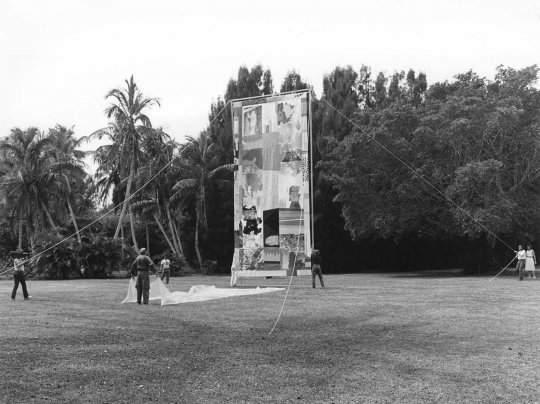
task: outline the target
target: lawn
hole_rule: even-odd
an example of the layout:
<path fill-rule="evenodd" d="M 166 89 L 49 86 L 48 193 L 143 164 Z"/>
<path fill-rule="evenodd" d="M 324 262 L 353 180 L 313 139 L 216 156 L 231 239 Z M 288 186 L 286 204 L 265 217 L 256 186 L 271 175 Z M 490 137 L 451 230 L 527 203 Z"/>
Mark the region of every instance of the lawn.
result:
<path fill-rule="evenodd" d="M 327 289 L 311 289 L 308 278 L 295 279 L 282 317 L 273 335 L 267 335 L 280 309 L 285 292 L 231 298 L 172 306 L 119 304 L 125 295 L 128 280 L 33 281 L 28 285 L 32 300 L 24 302 L 20 296 L 13 304 L 9 298 L 11 281 L 0 281 L 0 320 L 0 401 L 7 403 L 306 403 L 498 403 L 540 403 L 540 281 L 520 281 L 506 276 L 489 283 L 488 278 L 420 276 L 412 274 L 327 275 Z M 229 278 L 191 276 L 172 279 L 170 289 L 186 291 L 192 284 L 209 284 L 225 287 Z M 273 284 L 287 282 L 272 280 Z"/>

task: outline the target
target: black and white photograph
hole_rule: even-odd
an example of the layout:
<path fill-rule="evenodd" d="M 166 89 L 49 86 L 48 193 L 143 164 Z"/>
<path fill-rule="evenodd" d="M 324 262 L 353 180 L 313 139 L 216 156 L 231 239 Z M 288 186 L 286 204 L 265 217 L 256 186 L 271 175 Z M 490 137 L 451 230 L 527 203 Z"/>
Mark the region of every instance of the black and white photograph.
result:
<path fill-rule="evenodd" d="M 540 251 L 540 2 L 536 0 L 417 0 L 253 1 L 3 0 L 0 19 L 0 404 L 144 404 L 230 404 L 540 403 L 540 279 L 536 254 Z"/>

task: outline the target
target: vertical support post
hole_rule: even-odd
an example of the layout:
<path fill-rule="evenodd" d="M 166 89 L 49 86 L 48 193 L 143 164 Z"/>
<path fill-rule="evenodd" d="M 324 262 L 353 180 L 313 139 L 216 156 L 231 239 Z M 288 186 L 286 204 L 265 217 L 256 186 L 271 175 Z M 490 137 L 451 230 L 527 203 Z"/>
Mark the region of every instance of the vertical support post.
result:
<path fill-rule="evenodd" d="M 308 94 L 308 135 L 309 143 L 310 151 L 309 149 L 310 173 L 310 223 L 311 245 L 311 249 L 313 250 L 315 246 L 315 238 L 314 215 L 314 193 L 313 178 L 314 174 L 313 159 L 314 159 L 313 150 L 312 109 L 313 88 L 311 85 Z"/>
<path fill-rule="evenodd" d="M 237 190 L 237 170 L 239 170 L 239 160 L 235 160 L 236 152 L 235 147 L 234 118 L 234 111 L 233 104 L 232 100 L 228 100 L 230 111 L 231 120 L 230 125 L 231 125 L 232 145 L 233 150 L 232 161 L 235 165 L 233 173 L 233 234 L 233 239 L 234 243 L 233 250 L 233 258 L 231 266 L 231 281 L 234 279 L 235 283 L 231 286 L 236 286 L 237 282 L 236 275 L 233 275 L 232 272 L 238 271 L 239 263 L 235 259 L 237 251 L 236 242 L 234 235 L 235 229 L 236 228 L 235 215 L 236 207 L 234 203 Z M 240 254 L 238 250 L 238 259 Z"/>

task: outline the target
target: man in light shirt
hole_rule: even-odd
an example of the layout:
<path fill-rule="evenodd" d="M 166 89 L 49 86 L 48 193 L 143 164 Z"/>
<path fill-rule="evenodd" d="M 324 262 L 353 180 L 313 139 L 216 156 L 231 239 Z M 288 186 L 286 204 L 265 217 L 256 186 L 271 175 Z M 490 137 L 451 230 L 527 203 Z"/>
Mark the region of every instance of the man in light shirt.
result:
<path fill-rule="evenodd" d="M 165 277 L 166 282 L 164 283 L 169 284 L 170 272 L 170 260 L 166 257 L 165 257 L 160 261 L 160 265 L 161 279 L 162 281 Z"/>

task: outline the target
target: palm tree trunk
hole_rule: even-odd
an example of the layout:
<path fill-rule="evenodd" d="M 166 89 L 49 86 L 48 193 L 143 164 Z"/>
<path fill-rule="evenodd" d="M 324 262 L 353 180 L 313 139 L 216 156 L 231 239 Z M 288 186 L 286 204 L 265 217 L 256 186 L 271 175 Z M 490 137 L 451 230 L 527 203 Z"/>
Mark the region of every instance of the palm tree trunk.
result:
<path fill-rule="evenodd" d="M 172 240 L 177 252 L 183 255 L 182 247 L 178 245 L 178 242 L 175 236 L 172 219 L 170 213 L 170 211 L 167 204 L 165 208 L 167 214 L 167 218 L 168 226 L 172 236 Z"/>
<path fill-rule="evenodd" d="M 24 219 L 21 217 L 19 217 L 18 222 L 18 250 L 22 250 L 23 236 L 23 227 Z"/>
<path fill-rule="evenodd" d="M 201 181 L 200 190 L 200 211 L 202 228 L 202 232 L 205 233 L 208 225 L 207 222 L 206 205 L 205 200 L 206 202 L 205 191 L 205 182 L 204 177 L 202 174 L 200 181 Z"/>
<path fill-rule="evenodd" d="M 35 256 L 35 245 L 34 238 L 31 234 L 29 237 L 29 241 L 30 245 L 31 255 L 32 257 Z"/>
<path fill-rule="evenodd" d="M 77 238 L 79 245 L 83 244 L 82 243 L 76 218 L 70 201 L 70 196 L 72 192 L 72 191 L 69 180 L 65 174 L 62 174 L 65 182 L 68 193 L 66 196 L 66 201 L 71 218 L 73 224 L 75 229 Z"/>
<path fill-rule="evenodd" d="M 206 219 L 205 198 L 205 194 L 204 177 L 201 176 L 200 182 L 199 195 L 198 201 L 196 203 L 196 212 L 195 235 L 195 249 L 201 271 L 204 271 L 200 249 L 200 237 L 204 238 L 206 231 Z"/>
<path fill-rule="evenodd" d="M 135 162 L 133 155 L 130 165 L 130 169 L 129 174 L 124 201 L 120 215 L 119 220 L 113 239 L 117 239 L 120 232 L 120 230 L 127 208 L 131 194 L 131 188 L 134 176 L 135 170 Z"/>
<path fill-rule="evenodd" d="M 134 224 L 134 217 L 131 206 L 129 206 L 129 214 L 131 233 L 132 237 L 133 245 L 137 252 L 139 250 L 138 245 L 136 238 L 136 234 Z"/>
<path fill-rule="evenodd" d="M 176 238 L 180 251 L 180 256 L 184 258 L 184 263 L 186 267 L 186 270 L 192 270 L 190 269 L 190 265 L 188 262 L 185 258 L 179 231 L 178 230 L 175 222 L 173 220 L 172 225 L 173 229 L 176 236 Z"/>
<path fill-rule="evenodd" d="M 150 251 L 149 236 L 148 225 L 149 224 L 145 223 L 146 240 L 146 244 L 147 254 L 150 255 Z"/>
<path fill-rule="evenodd" d="M 202 260 L 199 247 L 199 214 L 196 214 L 196 216 L 195 221 L 196 219 L 195 227 L 194 244 L 195 250 L 201 271 L 203 270 L 202 265 Z"/>
<path fill-rule="evenodd" d="M 183 256 L 184 254 L 183 249 L 180 236 L 176 225 L 174 221 L 173 220 L 172 225 L 173 229 L 175 234 L 179 249 L 180 252 Z"/>
<path fill-rule="evenodd" d="M 72 206 L 68 196 L 67 201 L 67 205 L 70 213 L 71 219 L 75 229 L 77 238 L 79 245 L 81 245 L 82 244 L 81 237 L 80 235 L 78 226 L 74 212 L 72 208 Z"/>
<path fill-rule="evenodd" d="M 155 221 L 158 226 L 171 250 L 174 254 L 178 256 L 178 252 L 167 235 L 165 231 L 156 214 L 154 214 L 153 217 Z"/>
<path fill-rule="evenodd" d="M 43 201 L 40 201 L 41 206 L 46 215 L 49 224 L 54 231 L 58 234 L 57 227 L 47 207 Z"/>
<path fill-rule="evenodd" d="M 30 246 L 31 254 L 32 258 L 35 254 L 35 246 L 34 239 L 33 228 L 32 223 L 28 223 L 32 220 L 29 219 L 26 224 L 26 228 L 27 232 L 28 242 Z"/>
<path fill-rule="evenodd" d="M 121 238 L 122 242 L 121 255 L 122 260 L 124 260 L 124 248 L 125 244 L 124 231 L 124 227 L 122 224 L 121 229 Z"/>

